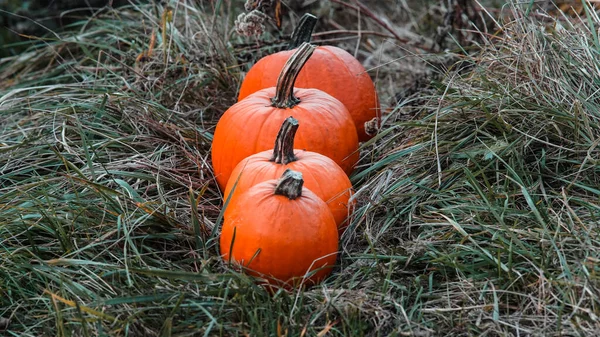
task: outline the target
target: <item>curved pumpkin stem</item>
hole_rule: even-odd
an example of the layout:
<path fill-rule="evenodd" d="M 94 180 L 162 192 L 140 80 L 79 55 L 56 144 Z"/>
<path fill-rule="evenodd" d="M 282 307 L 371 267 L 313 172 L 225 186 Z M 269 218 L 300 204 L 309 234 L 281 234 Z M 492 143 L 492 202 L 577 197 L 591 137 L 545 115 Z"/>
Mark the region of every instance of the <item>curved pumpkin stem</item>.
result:
<path fill-rule="evenodd" d="M 283 123 L 276 138 L 272 158 L 269 160 L 276 163 L 285 165 L 289 163 L 298 160 L 294 154 L 294 141 L 296 132 L 299 126 L 299 121 L 291 116 L 290 115 Z"/>
<path fill-rule="evenodd" d="M 272 103 L 272 106 L 279 108 L 291 108 L 298 104 L 301 101 L 293 95 L 294 84 L 299 73 L 314 51 L 316 47 L 315 46 L 305 42 L 294 53 L 286 62 L 278 78 L 276 88 L 276 95 L 271 99 Z"/>
<path fill-rule="evenodd" d="M 291 200 L 294 200 L 302 195 L 303 180 L 302 173 L 297 171 L 294 171 L 290 169 L 286 169 L 282 175 L 276 186 L 274 194 L 284 196 Z"/>
<path fill-rule="evenodd" d="M 292 33 L 291 40 L 288 45 L 288 50 L 294 49 L 300 46 L 304 42 L 309 43 L 311 39 L 313 31 L 317 21 L 317 17 L 311 14 L 307 13 L 302 16 L 302 17 Z"/>

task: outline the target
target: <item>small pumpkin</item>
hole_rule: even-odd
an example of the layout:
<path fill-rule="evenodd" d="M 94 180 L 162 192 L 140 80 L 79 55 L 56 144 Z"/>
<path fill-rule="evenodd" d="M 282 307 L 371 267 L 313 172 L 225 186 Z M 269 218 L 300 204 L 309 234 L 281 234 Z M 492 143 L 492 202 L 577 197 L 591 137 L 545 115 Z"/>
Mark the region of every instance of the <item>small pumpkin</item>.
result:
<path fill-rule="evenodd" d="M 245 158 L 251 155 L 271 148 L 282 122 L 290 115 L 294 115 L 305 126 L 296 134 L 294 147 L 319 153 L 330 158 L 338 164 L 347 174 L 351 173 L 359 157 L 357 132 L 351 117 L 346 108 L 341 102 L 319 89 L 294 89 L 294 82 L 299 72 L 316 48 L 305 42 L 287 62 L 277 82 L 277 87 L 260 90 L 242 100 L 231 107 L 223 114 L 216 126 L 211 152 L 214 172 L 219 186 L 224 189 L 234 167 Z"/>
<path fill-rule="evenodd" d="M 235 203 L 240 195 L 258 183 L 268 180 L 279 178 L 286 169 L 291 169 L 302 173 L 304 178 L 304 186 L 310 190 L 327 203 L 334 217 L 340 236 L 347 225 L 347 218 L 352 205 L 350 198 L 352 194 L 352 184 L 343 170 L 331 159 L 315 152 L 300 150 L 294 150 L 294 137 L 299 127 L 299 121 L 290 116 L 283 123 L 275 141 L 275 148 L 249 156 L 235 167 L 225 189 L 224 196 L 225 200 L 229 200 L 229 205 Z"/>
<path fill-rule="evenodd" d="M 239 196 L 238 201 L 226 208 L 220 239 L 220 250 L 224 260 L 240 267 L 250 275 L 262 278 L 269 284 L 279 285 L 288 288 L 303 285 L 317 284 L 330 274 L 337 258 L 338 242 L 337 228 L 333 216 L 324 201 L 303 186 L 302 173 L 287 169 L 279 180 L 270 180 L 257 184 Z"/>
<path fill-rule="evenodd" d="M 360 62 L 353 56 L 344 50 L 334 46 L 319 46 L 298 76 L 296 86 L 300 88 L 315 88 L 326 92 L 341 101 L 347 108 L 352 117 L 357 129 L 359 141 L 365 141 L 373 137 L 380 123 L 380 112 L 379 101 L 373 81 Z M 274 86 L 281 70 L 286 62 L 294 53 L 295 49 L 275 53 L 264 57 L 251 67 L 243 80 L 238 97 L 239 102 L 258 90 Z M 316 17 L 306 13 L 292 37 L 291 47 L 296 48 L 301 41 L 306 42 L 310 41 L 312 30 L 316 21 Z M 369 123 L 370 127 L 365 130 L 365 123 Z"/>

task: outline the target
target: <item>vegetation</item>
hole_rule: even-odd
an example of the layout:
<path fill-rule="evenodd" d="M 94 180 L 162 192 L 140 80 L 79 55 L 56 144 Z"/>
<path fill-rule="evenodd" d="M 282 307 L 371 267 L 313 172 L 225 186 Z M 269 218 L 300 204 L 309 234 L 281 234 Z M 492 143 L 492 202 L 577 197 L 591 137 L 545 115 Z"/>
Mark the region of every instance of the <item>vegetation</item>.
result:
<path fill-rule="evenodd" d="M 336 1 L 312 6 L 324 20 L 313 39 L 315 43 L 335 43 L 352 52 L 369 68 L 380 91 L 385 119 L 379 135 L 362 146 L 359 166 L 351 178 L 356 188 L 357 208 L 341 241 L 337 267 L 324 283 L 311 289 L 270 293 L 220 261 L 218 239 L 223 210 L 222 197 L 212 173 L 209 154 L 214 127 L 222 112 L 234 103 L 242 75 L 257 58 L 287 46 L 286 38 L 270 26 L 259 39 L 238 35 L 232 27 L 243 3 L 178 1 L 167 7 L 155 3 L 108 9 L 37 40 L 22 54 L 0 59 L 0 332 L 8 336 L 190 336 L 239 335 L 336 336 L 593 335 L 600 330 L 600 175 L 599 16 L 584 2 L 582 16 L 545 11 L 533 2 L 511 2 L 498 9 L 473 6 L 442 27 L 441 6 L 433 5 L 418 12 L 410 8 L 370 10 L 360 17 Z M 334 25 L 356 28 L 362 39 L 331 39 Z M 367 14 L 380 13 L 401 17 L 408 13 L 407 25 L 393 27 Z M 289 15 L 281 30 L 289 32 L 297 15 Z M 457 20 L 466 17 L 478 24 L 465 28 Z"/>

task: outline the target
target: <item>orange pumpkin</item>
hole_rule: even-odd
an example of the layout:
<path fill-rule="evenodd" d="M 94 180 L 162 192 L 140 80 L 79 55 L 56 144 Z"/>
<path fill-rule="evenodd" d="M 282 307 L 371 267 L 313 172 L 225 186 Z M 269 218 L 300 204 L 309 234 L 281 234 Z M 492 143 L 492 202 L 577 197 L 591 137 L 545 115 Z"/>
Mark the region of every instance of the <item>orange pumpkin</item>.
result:
<path fill-rule="evenodd" d="M 366 141 L 374 136 L 373 125 L 377 129 L 380 123 L 379 101 L 373 81 L 360 62 L 345 50 L 332 46 L 319 46 L 313 55 L 300 72 L 296 81 L 296 88 L 315 88 L 326 92 L 341 101 L 349 111 L 356 126 L 360 141 Z M 286 62 L 296 50 L 288 50 L 272 54 L 261 58 L 247 73 L 240 89 L 238 100 L 240 101 L 258 90 L 274 86 L 281 70 Z M 295 38 L 309 40 L 314 23 L 307 19 L 304 23 L 305 28 L 297 29 L 300 33 Z M 365 132 L 365 125 L 368 121 L 371 126 Z M 297 45 L 296 39 L 291 45 Z M 313 20 L 317 19 L 312 15 Z"/>
<path fill-rule="evenodd" d="M 283 123 L 275 141 L 274 149 L 261 152 L 248 157 L 238 164 L 234 169 L 224 192 L 225 200 L 229 199 L 230 205 L 237 201 L 238 196 L 260 182 L 279 178 L 286 169 L 291 169 L 302 173 L 304 178 L 304 186 L 310 190 L 327 203 L 335 219 L 340 235 L 347 226 L 346 220 L 352 205 L 350 199 L 352 192 L 352 184 L 342 169 L 329 158 L 318 153 L 302 150 L 293 150 L 294 136 L 299 126 L 299 121 L 292 117 L 288 117 Z"/>
<path fill-rule="evenodd" d="M 220 240 L 220 250 L 224 261 L 232 263 L 251 275 L 263 278 L 269 284 L 279 285 L 288 288 L 300 285 L 311 285 L 321 281 L 330 274 L 337 258 L 338 242 L 337 228 L 332 215 L 325 202 L 303 186 L 302 174 L 288 169 L 279 180 L 271 180 L 260 183 L 240 195 L 237 202 L 228 206 L 225 211 Z"/>
<path fill-rule="evenodd" d="M 303 123 L 303 128 L 296 134 L 294 148 L 317 152 L 330 158 L 338 164 L 347 174 L 351 173 L 359 157 L 357 132 L 351 117 L 343 104 L 336 99 L 322 91 L 315 89 L 294 89 L 294 81 L 302 66 L 314 51 L 315 47 L 305 43 L 286 64 L 277 83 L 277 87 L 260 90 L 229 108 L 220 119 L 215 130 L 211 152 L 214 172 L 219 186 L 224 189 L 232 171 L 236 165 L 248 156 L 271 148 L 281 124 L 290 114 Z"/>

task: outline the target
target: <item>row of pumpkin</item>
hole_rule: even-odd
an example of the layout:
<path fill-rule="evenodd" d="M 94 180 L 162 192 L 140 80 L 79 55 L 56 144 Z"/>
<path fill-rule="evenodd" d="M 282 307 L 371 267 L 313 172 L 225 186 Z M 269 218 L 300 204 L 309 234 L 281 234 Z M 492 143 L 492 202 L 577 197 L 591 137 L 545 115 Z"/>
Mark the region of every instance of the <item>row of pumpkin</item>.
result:
<path fill-rule="evenodd" d="M 225 260 L 270 284 L 276 284 L 287 288 L 317 283 L 327 276 L 336 262 L 339 238 L 347 225 L 347 219 L 352 207 L 352 186 L 348 177 L 359 159 L 359 141 L 371 138 L 364 125 L 378 125 L 378 100 L 372 80 L 358 60 L 342 49 L 331 46 L 315 47 L 308 42 L 317 18 L 305 14 L 293 35 L 292 49 L 267 56 L 258 61 L 247 74 L 241 86 L 238 102 L 229 108 L 220 118 L 214 134 L 212 148 L 212 163 L 217 182 L 223 193 L 226 207 L 220 240 L 220 251 Z"/>

